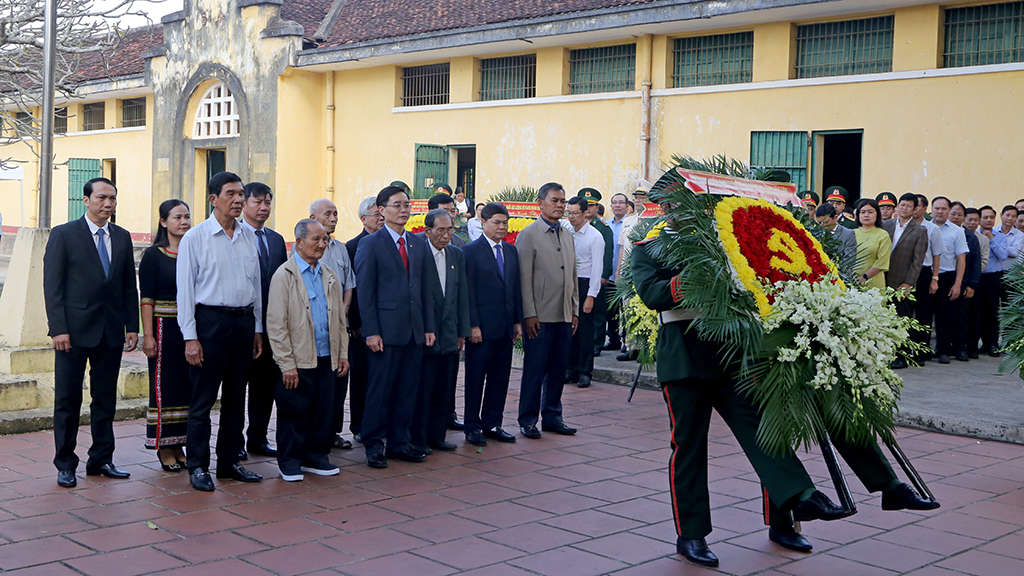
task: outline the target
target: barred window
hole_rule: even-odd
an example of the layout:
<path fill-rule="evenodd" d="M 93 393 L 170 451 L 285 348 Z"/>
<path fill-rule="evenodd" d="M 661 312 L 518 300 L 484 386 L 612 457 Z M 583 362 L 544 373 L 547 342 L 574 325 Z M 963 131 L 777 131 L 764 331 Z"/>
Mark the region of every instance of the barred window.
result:
<path fill-rule="evenodd" d="M 682 38 L 675 39 L 673 52 L 674 58 L 673 83 L 674 87 L 710 86 L 714 85 L 752 82 L 753 32 Z"/>
<path fill-rule="evenodd" d="M 536 97 L 536 54 L 524 55 L 481 60 L 481 81 L 480 100 L 485 101 L 506 99 L 531 98 Z"/>
<path fill-rule="evenodd" d="M 944 67 L 957 67 L 1007 63 L 1024 61 L 1024 1 L 949 9 L 945 10 L 945 28 Z"/>
<path fill-rule="evenodd" d="M 208 138 L 237 137 L 240 131 L 238 112 L 231 91 L 225 84 L 218 82 L 207 89 L 200 101 L 194 123 L 193 138 Z"/>
<path fill-rule="evenodd" d="M 9 121 L 12 136 L 17 137 L 24 137 L 32 135 L 34 124 L 34 117 L 29 113 L 20 111 L 15 113 L 14 118 Z"/>
<path fill-rule="evenodd" d="M 796 78 L 809 78 L 890 72 L 892 65 L 894 16 L 847 21 L 824 23 L 799 26 L 797 30 L 797 55 Z"/>
<path fill-rule="evenodd" d="M 54 109 L 54 134 L 63 134 L 67 132 L 68 116 L 67 111 L 67 107 L 59 107 Z"/>
<path fill-rule="evenodd" d="M 82 105 L 82 131 L 102 130 L 105 126 L 105 103 L 100 102 L 96 103 L 90 103 Z"/>
<path fill-rule="evenodd" d="M 402 105 L 408 106 L 449 104 L 450 78 L 450 64 L 446 63 L 436 64 L 403 68 L 403 82 Z"/>
<path fill-rule="evenodd" d="M 570 72 L 569 86 L 571 95 L 635 90 L 636 43 L 604 47 L 572 50 L 569 57 Z"/>
<path fill-rule="evenodd" d="M 126 99 L 121 101 L 122 107 L 122 127 L 134 127 L 145 126 L 146 122 L 146 97 Z"/>

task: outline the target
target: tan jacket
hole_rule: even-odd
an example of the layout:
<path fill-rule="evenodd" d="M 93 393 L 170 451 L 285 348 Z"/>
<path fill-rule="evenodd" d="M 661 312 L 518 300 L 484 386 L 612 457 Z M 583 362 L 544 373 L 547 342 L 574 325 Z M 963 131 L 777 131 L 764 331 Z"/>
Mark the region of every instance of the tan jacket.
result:
<path fill-rule="evenodd" d="M 271 281 L 269 294 L 266 331 L 271 344 L 274 358 L 282 372 L 294 369 L 313 369 L 318 366 L 313 323 L 308 294 L 297 263 L 292 255 L 276 272 Z M 343 292 L 340 288 L 335 274 L 326 266 L 321 265 L 321 274 L 328 305 L 329 330 L 332 368 L 337 371 L 340 359 L 347 358 L 348 340 L 346 320 L 344 315 Z"/>
<path fill-rule="evenodd" d="M 537 317 L 541 323 L 571 322 L 578 312 L 579 300 L 576 259 L 573 234 L 564 228 L 558 235 L 541 217 L 518 234 L 515 244 L 519 256 L 524 318 Z"/>

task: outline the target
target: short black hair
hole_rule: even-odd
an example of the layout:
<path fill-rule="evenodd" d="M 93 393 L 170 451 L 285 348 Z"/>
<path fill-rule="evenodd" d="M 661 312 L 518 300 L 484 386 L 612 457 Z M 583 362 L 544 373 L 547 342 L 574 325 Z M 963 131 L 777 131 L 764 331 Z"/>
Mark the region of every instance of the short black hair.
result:
<path fill-rule="evenodd" d="M 825 217 L 832 218 L 836 216 L 837 212 L 835 208 L 832 204 L 828 202 L 824 202 L 816 208 L 815 213 L 815 217 Z"/>
<path fill-rule="evenodd" d="M 603 217 L 605 213 L 605 210 L 603 205 L 598 203 L 597 208 L 598 215 Z"/>
<path fill-rule="evenodd" d="M 627 199 L 626 202 L 627 206 L 634 209 L 635 211 L 635 205 L 633 201 Z"/>
<path fill-rule="evenodd" d="M 244 199 L 247 200 L 251 197 L 255 196 L 259 199 L 268 196 L 273 200 L 273 194 L 271 188 L 266 184 L 259 182 L 250 182 L 244 186 L 243 190 L 244 192 Z"/>
<path fill-rule="evenodd" d="M 102 177 L 98 177 L 87 181 L 83 187 L 83 197 L 91 197 L 93 190 L 93 185 L 96 183 L 104 183 L 109 185 L 114 188 L 115 192 L 117 192 L 116 185 L 110 180 L 106 178 Z"/>
<path fill-rule="evenodd" d="M 507 217 L 509 217 L 509 213 L 507 209 L 502 203 L 493 202 L 485 205 L 480 211 L 480 220 L 484 221 L 488 220 L 496 214 L 503 214 Z"/>
<path fill-rule="evenodd" d="M 918 200 L 918 204 L 917 204 L 919 207 L 923 205 L 926 209 L 929 205 L 929 200 L 925 195 L 921 194 L 916 194 L 916 196 Z"/>
<path fill-rule="evenodd" d="M 392 196 L 400 193 L 406 195 L 407 199 L 410 197 L 404 188 L 396 186 L 387 186 L 378 193 L 376 203 L 379 208 L 385 207 Z"/>
<path fill-rule="evenodd" d="M 442 193 L 438 193 L 431 197 L 428 201 L 428 210 L 432 210 L 436 209 L 441 205 L 452 203 L 453 204 L 455 203 L 454 199 L 448 194 Z"/>
<path fill-rule="evenodd" d="M 449 219 L 450 222 L 452 219 L 450 214 L 447 210 L 441 209 L 431 209 L 426 215 L 424 219 L 424 224 L 426 228 L 433 229 L 436 218 L 442 216 Z"/>
<path fill-rule="evenodd" d="M 242 182 L 241 178 L 236 174 L 227 171 L 217 173 L 209 180 L 207 185 L 208 195 L 219 196 L 224 185 L 235 182 Z"/>
<path fill-rule="evenodd" d="M 1000 213 L 1000 215 L 1007 212 L 1008 211 L 1012 210 L 1016 213 L 1018 212 L 1015 206 L 1011 205 L 1005 205 Z"/>
<path fill-rule="evenodd" d="M 1024 198 L 1020 199 L 1018 199 L 1015 203 L 1015 205 L 1024 202 Z"/>
<path fill-rule="evenodd" d="M 968 207 L 970 208 L 965 208 L 965 217 L 968 215 L 976 214 L 980 217 L 980 209 L 972 207 Z"/>
<path fill-rule="evenodd" d="M 557 183 L 553 182 L 548 182 L 541 186 L 537 193 L 538 200 L 544 200 L 549 192 L 556 190 L 561 190 L 564 192 L 563 186 Z"/>
<path fill-rule="evenodd" d="M 988 205 L 985 205 L 980 208 L 979 209 L 979 215 L 982 211 L 988 210 L 992 211 L 994 215 L 996 215 L 996 211 L 995 210 L 992 206 Z"/>
<path fill-rule="evenodd" d="M 940 200 L 944 200 L 949 208 L 952 208 L 952 203 L 947 197 L 939 195 L 932 199 L 932 206 L 934 210 L 934 203 Z"/>
<path fill-rule="evenodd" d="M 589 206 L 589 204 L 586 199 L 579 196 L 574 196 L 567 201 L 567 205 L 579 205 L 581 212 L 586 212 Z"/>
<path fill-rule="evenodd" d="M 960 206 L 963 210 L 964 209 L 966 215 L 966 207 L 962 202 L 958 201 L 953 201 L 950 205 L 950 209 L 951 209 L 956 206 Z"/>
<path fill-rule="evenodd" d="M 916 194 L 907 192 L 900 196 L 898 203 L 901 203 L 905 201 L 913 203 L 916 207 L 918 203 L 918 199 Z"/>
<path fill-rule="evenodd" d="M 612 195 L 608 202 L 610 202 L 614 201 L 615 197 L 618 196 L 622 196 L 624 200 L 627 204 L 630 202 L 629 199 L 625 193 L 623 193 L 619 192 Z"/>

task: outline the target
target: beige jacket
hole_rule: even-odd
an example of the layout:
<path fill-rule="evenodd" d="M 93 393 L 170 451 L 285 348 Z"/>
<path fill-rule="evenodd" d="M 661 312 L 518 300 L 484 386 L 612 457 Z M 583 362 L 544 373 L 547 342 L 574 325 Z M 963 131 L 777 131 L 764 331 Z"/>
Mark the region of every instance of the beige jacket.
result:
<path fill-rule="evenodd" d="M 558 235 L 541 217 L 518 234 L 515 244 L 519 256 L 524 318 L 537 317 L 541 323 L 571 322 L 578 312 L 579 300 L 576 259 L 573 234 L 564 228 Z"/>
<path fill-rule="evenodd" d="M 284 264 L 278 268 L 272 279 L 269 293 L 266 331 L 271 344 L 275 361 L 283 372 L 295 369 L 314 369 L 317 365 L 317 358 L 313 322 L 307 290 L 294 256 L 290 256 Z M 327 266 L 321 265 L 321 274 L 327 299 L 332 368 L 337 371 L 340 359 L 347 358 L 348 341 L 347 326 L 344 314 L 343 293 L 334 274 Z"/>

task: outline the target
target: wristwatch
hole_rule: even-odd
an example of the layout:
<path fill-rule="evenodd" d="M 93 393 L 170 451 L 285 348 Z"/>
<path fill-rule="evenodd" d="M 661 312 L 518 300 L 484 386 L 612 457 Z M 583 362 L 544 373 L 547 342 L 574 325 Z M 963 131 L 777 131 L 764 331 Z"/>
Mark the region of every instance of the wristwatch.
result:
<path fill-rule="evenodd" d="M 868 275 L 865 273 L 863 274 L 862 275 L 863 279 L 866 281 L 870 279 Z"/>
<path fill-rule="evenodd" d="M 933 275 L 932 278 L 932 280 L 937 281 L 939 280 L 939 276 L 937 275 Z"/>

